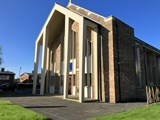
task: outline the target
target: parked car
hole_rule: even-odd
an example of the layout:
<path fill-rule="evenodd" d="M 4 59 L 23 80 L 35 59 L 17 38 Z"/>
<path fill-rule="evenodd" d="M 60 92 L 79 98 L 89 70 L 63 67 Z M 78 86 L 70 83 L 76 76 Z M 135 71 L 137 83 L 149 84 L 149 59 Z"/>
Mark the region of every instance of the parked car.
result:
<path fill-rule="evenodd" d="M 0 91 L 14 91 L 17 87 L 16 83 L 5 83 L 1 85 L 0 86 Z"/>

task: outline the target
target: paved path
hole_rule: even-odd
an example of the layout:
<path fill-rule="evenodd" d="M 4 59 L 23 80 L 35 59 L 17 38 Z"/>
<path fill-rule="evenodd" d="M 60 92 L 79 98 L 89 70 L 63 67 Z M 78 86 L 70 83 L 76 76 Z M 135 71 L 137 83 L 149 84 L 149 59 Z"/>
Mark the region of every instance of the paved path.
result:
<path fill-rule="evenodd" d="M 65 100 L 61 99 L 61 98 L 50 96 L 34 96 L 30 97 L 5 97 L 0 99 L 3 99 L 8 100 L 14 103 L 22 106 L 26 108 L 40 113 L 45 115 L 49 118 L 53 120 L 85 120 L 89 118 L 94 118 L 92 117 L 106 115 L 118 112 L 121 112 L 131 108 L 135 108 L 138 107 L 143 106 L 146 104 L 144 103 L 120 103 L 116 104 L 104 103 L 89 102 L 80 104 L 81 103 Z"/>

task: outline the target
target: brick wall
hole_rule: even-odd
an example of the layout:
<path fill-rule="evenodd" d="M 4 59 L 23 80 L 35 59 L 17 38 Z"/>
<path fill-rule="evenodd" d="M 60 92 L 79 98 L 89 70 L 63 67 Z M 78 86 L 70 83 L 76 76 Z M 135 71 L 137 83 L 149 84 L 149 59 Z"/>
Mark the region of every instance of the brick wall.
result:
<path fill-rule="evenodd" d="M 136 99 L 136 89 L 135 72 L 135 49 L 134 32 L 133 28 L 132 28 L 121 21 L 117 19 L 115 19 L 114 22 L 114 33 L 116 50 L 115 51 L 115 57 L 116 57 L 115 61 L 115 65 L 117 65 L 115 71 L 116 69 L 116 79 L 118 83 L 117 88 L 119 92 L 119 101 L 127 101 L 131 100 Z"/>

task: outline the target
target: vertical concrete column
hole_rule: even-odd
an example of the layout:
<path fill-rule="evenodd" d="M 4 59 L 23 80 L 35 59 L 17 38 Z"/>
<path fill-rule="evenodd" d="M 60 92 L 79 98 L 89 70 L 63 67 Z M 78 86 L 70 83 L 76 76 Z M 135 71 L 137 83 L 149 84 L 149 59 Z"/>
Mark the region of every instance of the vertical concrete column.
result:
<path fill-rule="evenodd" d="M 51 92 L 53 91 L 51 87 L 53 86 L 53 81 L 54 67 L 54 55 L 53 48 L 51 48 L 51 50 L 50 57 L 51 55 L 50 60 L 50 72 L 49 85 L 49 93 L 53 93 Z"/>
<path fill-rule="evenodd" d="M 49 86 L 50 72 L 50 54 L 51 52 L 49 47 L 47 47 L 47 59 L 46 66 L 47 64 L 46 71 L 47 75 L 46 80 L 46 93 L 49 93 Z"/>
<path fill-rule="evenodd" d="M 93 77 L 94 81 L 94 99 L 97 99 L 98 101 L 98 37 L 97 30 L 98 32 L 97 28 L 93 28 L 95 29 L 91 31 L 91 35 L 93 36 L 93 42 L 94 46 L 93 51 L 93 64 L 92 62 L 93 67 L 93 71 L 94 79 Z"/>
<path fill-rule="evenodd" d="M 100 39 L 101 44 L 100 42 L 101 48 L 101 59 L 100 63 L 101 67 L 101 83 L 102 87 L 101 85 L 102 88 L 100 88 L 102 91 L 101 96 L 102 94 L 102 101 L 105 102 L 106 102 L 106 98 L 105 93 L 106 93 L 105 89 L 106 85 L 105 87 L 104 73 L 104 63 L 103 59 L 104 61 L 103 50 L 103 38 L 101 34 Z"/>
<path fill-rule="evenodd" d="M 40 47 L 40 46 L 39 42 L 36 42 L 35 50 L 35 54 L 34 65 L 34 78 L 33 85 L 33 89 L 32 93 L 35 94 L 36 94 L 37 80 L 38 69 L 39 61 Z"/>
<path fill-rule="evenodd" d="M 87 55 L 85 56 L 87 59 L 86 63 L 87 61 L 87 96 L 88 98 L 93 96 L 89 95 L 91 94 L 90 91 L 91 93 L 90 88 L 91 90 L 90 86 L 91 88 L 90 81 L 90 73 L 89 73 L 91 70 L 91 63 L 89 62 L 92 62 L 88 59 L 90 59 L 89 56 L 89 44 L 88 43 L 89 39 L 85 38 L 84 37 L 86 44 L 87 48 L 86 46 L 87 51 L 86 49 L 87 53 Z M 87 29 L 87 25 L 86 24 L 85 29 Z M 87 32 L 87 30 L 85 31 Z M 87 34 L 89 33 L 85 33 Z M 87 37 L 87 36 L 86 35 L 86 37 Z"/>
<path fill-rule="evenodd" d="M 117 100 L 116 96 L 117 98 L 116 93 L 116 85 L 115 70 L 115 61 L 114 63 L 115 59 L 114 52 L 115 52 L 114 47 L 114 42 L 115 40 L 113 35 L 114 31 L 113 32 L 113 25 L 111 29 L 112 29 L 112 30 L 109 34 L 108 47 L 109 64 L 109 102 L 112 103 L 116 103 L 116 98 Z"/>
<path fill-rule="evenodd" d="M 69 46 L 70 48 L 69 39 L 69 35 L 70 27 L 69 29 L 70 25 L 69 18 L 68 16 L 65 16 L 65 29 L 64 44 L 64 89 L 62 90 L 64 90 L 63 94 L 63 98 L 65 99 L 68 98 L 68 87 L 69 73 L 69 62 L 70 64 L 69 57 Z"/>
<path fill-rule="evenodd" d="M 85 43 L 86 38 L 85 40 L 86 36 L 86 24 L 84 18 L 83 18 L 81 23 L 79 23 L 79 101 L 81 104 L 84 100 L 84 77 L 85 73 L 84 72 L 85 58 L 85 47 L 86 41 Z"/>
<path fill-rule="evenodd" d="M 59 79 L 60 77 L 59 82 L 59 94 L 61 94 L 61 82 L 62 82 L 61 78 L 62 74 L 62 48 L 63 50 L 62 45 L 62 39 L 61 41 L 60 45 L 61 43 L 60 52 L 60 64 L 59 77 L 60 75 Z"/>
<path fill-rule="evenodd" d="M 46 28 L 43 33 L 43 41 L 42 46 L 43 44 L 42 51 L 42 67 L 41 80 L 40 91 L 40 95 L 44 95 L 45 80 L 46 74 L 46 64 L 47 58 L 46 60 L 47 56 L 47 52 L 48 40 L 48 34 L 47 36 L 48 32 L 47 34 L 47 28 Z"/>

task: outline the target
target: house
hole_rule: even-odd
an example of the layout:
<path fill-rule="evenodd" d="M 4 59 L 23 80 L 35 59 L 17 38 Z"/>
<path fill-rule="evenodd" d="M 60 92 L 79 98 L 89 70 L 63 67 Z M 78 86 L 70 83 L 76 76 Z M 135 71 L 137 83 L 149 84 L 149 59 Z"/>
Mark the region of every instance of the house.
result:
<path fill-rule="evenodd" d="M 14 79 L 15 73 L 14 73 L 10 71 L 5 71 L 5 69 L 3 68 L 1 68 L 0 75 L 0 85 L 6 83 L 14 83 Z"/>
<path fill-rule="evenodd" d="M 36 91 L 37 75 L 40 53 L 40 47 L 42 47 L 42 68 L 40 88 L 40 95 L 49 94 L 62 94 L 64 99 L 70 98 L 70 95 L 77 97 L 80 103 L 84 102 L 88 99 L 98 100 L 98 101 L 114 103 L 126 101 L 137 101 L 146 99 L 145 88 L 146 85 L 160 85 L 160 50 L 146 43 L 138 38 L 134 34 L 134 28 L 128 25 L 114 16 L 104 17 L 93 12 L 71 3 L 66 7 L 56 4 L 55 5 L 49 16 L 36 41 L 34 68 L 34 77 L 33 94 L 37 94 Z"/>
<path fill-rule="evenodd" d="M 34 75 L 33 71 L 32 73 L 24 73 L 21 75 L 20 76 L 20 82 L 23 83 L 33 83 Z M 37 79 L 37 83 L 41 82 L 40 81 L 40 74 L 38 74 Z"/>

